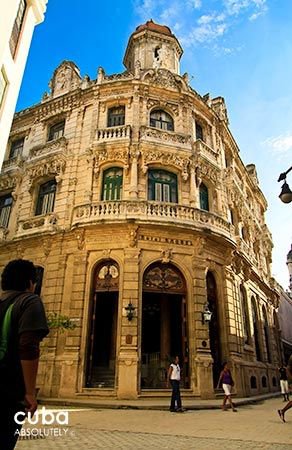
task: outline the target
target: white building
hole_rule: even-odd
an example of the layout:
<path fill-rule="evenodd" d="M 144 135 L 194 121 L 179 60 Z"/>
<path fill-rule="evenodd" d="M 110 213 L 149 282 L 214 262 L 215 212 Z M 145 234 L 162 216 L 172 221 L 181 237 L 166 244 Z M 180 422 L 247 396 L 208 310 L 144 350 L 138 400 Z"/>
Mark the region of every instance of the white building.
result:
<path fill-rule="evenodd" d="M 1 32 L 0 37 L 0 163 L 2 162 L 9 134 L 24 70 L 27 59 L 33 33 L 35 26 L 43 21 L 46 8 L 47 0 L 10 0 L 2 3 L 0 10 L 0 28 Z"/>

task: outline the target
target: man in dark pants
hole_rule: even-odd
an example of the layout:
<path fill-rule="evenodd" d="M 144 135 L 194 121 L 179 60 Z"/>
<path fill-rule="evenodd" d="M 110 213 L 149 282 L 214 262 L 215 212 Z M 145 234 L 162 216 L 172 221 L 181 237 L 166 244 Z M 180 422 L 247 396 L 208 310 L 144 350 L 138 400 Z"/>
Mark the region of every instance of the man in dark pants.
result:
<path fill-rule="evenodd" d="M 0 394 L 1 398 L 0 421 L 0 448 L 4 450 L 14 450 L 21 426 L 15 422 L 14 415 L 20 411 L 30 412 L 32 416 L 37 409 L 36 392 L 36 379 L 38 367 L 40 341 L 49 333 L 43 304 L 39 296 L 34 294 L 36 283 L 36 269 L 32 262 L 20 259 L 9 262 L 4 269 L 1 278 L 1 285 L 3 292 L 0 298 L 0 326 L 2 326 L 4 316 L 8 306 L 13 303 L 11 319 L 11 326 L 8 344 L 7 352 L 0 364 Z"/>
<path fill-rule="evenodd" d="M 181 370 L 179 364 L 179 357 L 175 356 L 173 363 L 169 366 L 167 378 L 167 388 L 169 385 L 169 381 L 172 387 L 172 394 L 170 407 L 170 411 L 173 412 L 182 412 L 184 411 L 182 407 L 180 392 L 180 374 Z"/>

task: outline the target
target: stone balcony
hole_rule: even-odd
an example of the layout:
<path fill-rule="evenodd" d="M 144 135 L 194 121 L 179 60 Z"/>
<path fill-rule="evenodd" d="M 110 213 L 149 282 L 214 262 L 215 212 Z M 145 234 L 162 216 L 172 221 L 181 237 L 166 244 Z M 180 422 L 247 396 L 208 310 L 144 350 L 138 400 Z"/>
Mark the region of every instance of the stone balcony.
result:
<path fill-rule="evenodd" d="M 200 156 L 202 156 L 206 159 L 212 162 L 213 164 L 218 165 L 218 158 L 219 154 L 205 143 L 201 140 L 199 139 L 194 142 L 194 149 L 196 153 Z"/>
<path fill-rule="evenodd" d="M 161 203 L 150 201 L 128 200 L 130 201 L 102 201 L 94 203 L 77 206 L 73 209 L 72 226 L 87 225 L 96 223 L 107 220 L 110 222 L 120 222 L 129 219 L 133 219 L 148 223 L 158 223 L 168 225 L 176 225 L 180 227 L 187 227 L 193 229 L 206 229 L 217 234 L 221 234 L 230 239 L 233 239 L 234 227 L 219 216 L 215 214 L 188 206 L 184 206 L 172 203 Z"/>
<path fill-rule="evenodd" d="M 26 236 L 38 234 L 49 233 L 55 232 L 58 228 L 57 224 L 58 218 L 56 214 L 53 213 L 51 214 L 36 216 L 32 217 L 26 220 L 22 220 L 18 221 L 17 232 L 16 230 L 15 236 L 16 238 Z"/>
<path fill-rule="evenodd" d="M 130 125 L 126 125 L 124 126 L 110 127 L 102 129 L 97 129 L 96 140 L 98 142 L 110 141 L 125 140 L 129 140 L 131 136 L 131 127 Z"/>
<path fill-rule="evenodd" d="M 1 172 L 1 173 L 5 173 L 10 171 L 12 170 L 16 170 L 21 168 L 23 164 L 23 159 L 21 155 L 17 155 L 19 156 L 16 156 L 7 160 L 3 161 Z"/>
<path fill-rule="evenodd" d="M 30 149 L 28 160 L 30 161 L 39 159 L 58 154 L 59 153 L 63 153 L 67 151 L 68 140 L 63 136 L 59 138 L 51 141 L 49 141 L 44 144 L 36 146 Z"/>
<path fill-rule="evenodd" d="M 163 144 L 170 146 L 181 147 L 185 149 L 191 149 L 191 135 L 184 134 L 170 131 L 162 130 L 157 128 L 145 126 L 140 126 L 140 137 L 141 141 L 146 141 L 158 143 Z"/>

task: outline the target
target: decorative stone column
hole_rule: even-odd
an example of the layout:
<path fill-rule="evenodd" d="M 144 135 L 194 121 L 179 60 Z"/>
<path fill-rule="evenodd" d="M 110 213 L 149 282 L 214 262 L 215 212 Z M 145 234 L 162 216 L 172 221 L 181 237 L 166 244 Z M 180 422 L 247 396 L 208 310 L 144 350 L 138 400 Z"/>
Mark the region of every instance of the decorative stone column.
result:
<path fill-rule="evenodd" d="M 129 189 L 130 198 L 132 198 L 136 199 L 138 196 L 138 166 L 139 150 L 135 147 L 131 149 L 130 154 L 131 165 L 130 180 L 130 191 Z"/>
<path fill-rule="evenodd" d="M 191 206 L 196 207 L 198 207 L 198 191 L 196 181 L 197 183 L 196 176 L 196 169 L 194 164 L 191 164 L 190 169 L 190 202 Z"/>
<path fill-rule="evenodd" d="M 136 399 L 138 395 L 139 370 L 138 363 L 138 320 L 139 310 L 138 306 L 139 284 L 139 258 L 140 250 L 136 248 L 125 248 L 124 259 L 123 287 L 121 337 L 118 359 L 118 378 L 117 397 L 120 399 Z M 131 303 L 134 308 L 133 318 L 129 321 L 126 308 Z M 133 247 L 137 243 L 131 240 Z"/>

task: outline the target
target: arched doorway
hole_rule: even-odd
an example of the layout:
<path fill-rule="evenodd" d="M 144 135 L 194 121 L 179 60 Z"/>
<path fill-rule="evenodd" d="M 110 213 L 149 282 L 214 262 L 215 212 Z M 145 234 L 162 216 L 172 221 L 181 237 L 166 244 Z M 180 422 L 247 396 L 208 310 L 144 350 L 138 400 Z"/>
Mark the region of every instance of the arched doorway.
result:
<path fill-rule="evenodd" d="M 183 369 L 182 374 L 182 387 L 189 387 L 188 362 L 187 312 L 186 303 L 186 287 L 184 278 L 179 270 L 174 265 L 163 263 L 154 263 L 145 271 L 143 279 L 142 316 L 142 355 L 141 378 L 141 389 L 161 389 L 166 387 L 166 377 L 167 369 L 172 357 L 176 355 L 180 356 L 180 363 Z"/>
<path fill-rule="evenodd" d="M 211 353 L 213 360 L 213 383 L 214 389 L 217 385 L 218 381 L 222 364 L 221 346 L 220 337 L 220 327 L 218 310 L 218 306 L 217 289 L 216 282 L 214 276 L 211 272 L 208 272 L 206 277 L 207 291 L 207 300 L 209 308 L 212 313 L 212 318 L 209 324 L 209 331 L 210 347 Z"/>
<path fill-rule="evenodd" d="M 113 388 L 115 384 L 116 351 L 117 329 L 119 276 L 119 269 L 117 264 L 112 260 L 108 260 L 98 265 L 94 273 L 92 302 L 91 303 L 90 320 L 91 320 L 89 337 L 88 342 L 88 349 L 87 368 L 86 383 L 87 387 Z"/>

